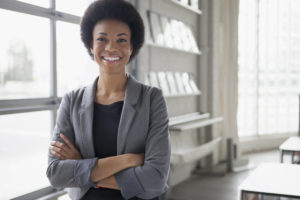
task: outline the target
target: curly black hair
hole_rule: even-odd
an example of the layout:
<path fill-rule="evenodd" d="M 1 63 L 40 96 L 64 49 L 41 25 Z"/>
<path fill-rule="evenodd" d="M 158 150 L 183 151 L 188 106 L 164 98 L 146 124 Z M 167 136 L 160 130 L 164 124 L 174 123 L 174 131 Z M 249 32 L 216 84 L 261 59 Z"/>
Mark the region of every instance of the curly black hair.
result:
<path fill-rule="evenodd" d="M 90 46 L 93 40 L 93 30 L 96 23 L 104 19 L 113 19 L 121 21 L 129 26 L 131 33 L 131 42 L 133 49 L 132 53 L 130 57 L 129 62 L 136 56 L 143 44 L 144 40 L 145 30 L 143 20 L 138 12 L 132 4 L 124 0 L 97 0 L 89 5 L 84 14 L 81 20 L 80 27 L 81 40 L 82 40 L 89 54 L 93 58 L 93 54 L 91 53 Z"/>

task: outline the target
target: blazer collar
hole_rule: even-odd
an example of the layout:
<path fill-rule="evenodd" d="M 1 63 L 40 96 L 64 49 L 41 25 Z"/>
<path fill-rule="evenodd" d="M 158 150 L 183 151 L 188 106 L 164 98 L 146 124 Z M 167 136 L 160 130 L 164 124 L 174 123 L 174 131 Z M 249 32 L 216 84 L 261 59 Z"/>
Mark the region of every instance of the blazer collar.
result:
<path fill-rule="evenodd" d="M 135 78 L 128 74 L 126 74 L 127 78 L 127 82 L 126 87 L 124 102 L 122 111 L 118 130 L 117 147 L 117 153 L 118 155 L 124 152 L 126 142 L 126 138 L 130 127 L 135 115 L 136 110 L 135 109 L 135 105 L 137 104 L 139 97 L 141 88 L 141 84 Z M 95 95 L 97 86 L 97 82 L 99 77 L 97 77 L 92 84 L 86 87 L 84 93 L 82 103 L 82 111 L 80 114 L 82 141 L 86 141 L 84 143 L 85 150 L 85 155 L 90 158 L 95 156 L 93 141 L 93 121 L 94 99 Z"/>
<path fill-rule="evenodd" d="M 129 104 L 133 106 L 138 102 L 139 95 L 140 93 L 141 83 L 138 82 L 132 75 L 128 74 L 126 74 L 127 78 L 127 82 L 125 94 L 124 103 Z M 82 105 L 85 109 L 91 106 L 93 106 L 95 94 L 96 92 L 97 84 L 99 77 L 100 76 L 98 76 L 91 85 L 87 86 L 84 92 L 83 98 Z"/>

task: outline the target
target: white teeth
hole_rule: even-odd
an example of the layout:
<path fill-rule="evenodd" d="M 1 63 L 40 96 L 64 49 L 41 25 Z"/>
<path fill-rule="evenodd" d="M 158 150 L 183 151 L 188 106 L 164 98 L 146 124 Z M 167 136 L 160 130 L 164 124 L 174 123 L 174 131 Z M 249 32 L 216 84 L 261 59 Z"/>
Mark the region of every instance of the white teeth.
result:
<path fill-rule="evenodd" d="M 120 60 L 120 57 L 104 57 L 105 60 L 112 61 Z"/>

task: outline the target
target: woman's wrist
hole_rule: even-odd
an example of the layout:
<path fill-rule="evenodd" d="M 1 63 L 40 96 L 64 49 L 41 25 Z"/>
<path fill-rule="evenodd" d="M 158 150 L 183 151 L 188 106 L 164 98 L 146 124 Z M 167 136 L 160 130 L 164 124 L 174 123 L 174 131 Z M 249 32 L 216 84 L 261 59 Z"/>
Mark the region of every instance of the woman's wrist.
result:
<path fill-rule="evenodd" d="M 134 154 L 127 153 L 129 154 L 125 154 L 121 155 L 123 156 L 123 162 L 126 168 L 133 167 L 135 166 L 135 163 Z"/>
<path fill-rule="evenodd" d="M 126 157 L 127 167 L 136 167 L 142 165 L 144 160 L 144 154 L 137 154 L 127 153 L 129 154 L 124 154 Z"/>

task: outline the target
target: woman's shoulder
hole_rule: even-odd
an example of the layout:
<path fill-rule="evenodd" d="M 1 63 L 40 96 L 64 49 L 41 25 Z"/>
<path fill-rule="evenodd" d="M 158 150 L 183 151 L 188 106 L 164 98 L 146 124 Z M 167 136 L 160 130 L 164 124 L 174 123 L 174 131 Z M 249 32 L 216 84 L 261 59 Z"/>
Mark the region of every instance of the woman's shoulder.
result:
<path fill-rule="evenodd" d="M 148 85 L 143 83 L 141 83 L 142 93 L 145 98 L 145 96 L 147 97 L 151 100 L 158 99 L 163 100 L 164 98 L 163 94 L 161 89 L 157 87 Z"/>
<path fill-rule="evenodd" d="M 81 86 L 69 91 L 65 94 L 65 98 L 66 97 L 71 100 L 78 101 L 82 101 L 83 99 L 88 100 L 90 100 L 91 97 L 93 101 L 93 94 L 96 88 L 97 78 L 90 84 L 85 86 Z"/>
<path fill-rule="evenodd" d="M 65 93 L 65 97 L 69 98 L 70 99 L 77 99 L 83 96 L 84 93 L 87 88 L 87 86 L 81 86 L 83 87 L 79 87 L 75 89 L 68 91 Z"/>
<path fill-rule="evenodd" d="M 144 99 L 148 97 L 148 98 L 152 98 L 156 96 L 162 96 L 162 92 L 160 88 L 152 86 L 149 85 L 144 83 L 139 80 L 135 79 L 133 76 L 129 75 L 130 85 L 128 88 L 129 88 L 131 94 L 133 94 L 137 92 L 138 91 L 140 91 L 140 94 L 143 98 Z M 133 91 L 135 92 L 132 92 Z"/>

